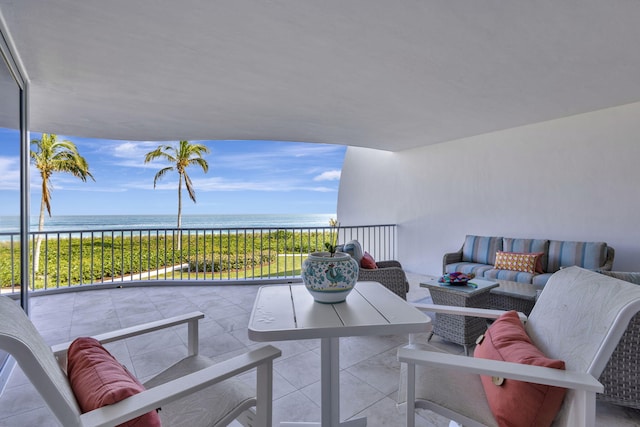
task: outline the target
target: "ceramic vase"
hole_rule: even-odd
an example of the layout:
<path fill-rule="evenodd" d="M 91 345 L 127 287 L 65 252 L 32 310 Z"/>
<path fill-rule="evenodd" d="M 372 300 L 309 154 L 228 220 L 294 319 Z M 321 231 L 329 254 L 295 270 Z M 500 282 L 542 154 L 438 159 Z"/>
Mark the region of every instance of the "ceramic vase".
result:
<path fill-rule="evenodd" d="M 355 285 L 358 277 L 359 265 L 349 254 L 337 252 L 332 256 L 329 252 L 315 252 L 310 254 L 306 260 L 302 263 L 301 275 L 303 282 L 315 301 L 323 303 L 335 303 L 344 301 Z"/>

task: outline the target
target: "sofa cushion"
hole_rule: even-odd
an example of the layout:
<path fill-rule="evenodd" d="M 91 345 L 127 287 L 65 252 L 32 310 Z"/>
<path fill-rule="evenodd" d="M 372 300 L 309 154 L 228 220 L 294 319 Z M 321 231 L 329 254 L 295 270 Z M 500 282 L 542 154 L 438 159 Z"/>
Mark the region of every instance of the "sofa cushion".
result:
<path fill-rule="evenodd" d="M 473 274 L 477 277 L 484 277 L 486 271 L 492 269 L 492 265 L 474 263 L 466 262 L 461 262 L 457 263 L 448 264 L 445 268 L 445 273 L 461 272 L 467 274 Z"/>
<path fill-rule="evenodd" d="M 67 369 L 70 383 L 79 405 L 83 413 L 108 405 L 116 403 L 128 397 L 132 396 L 145 390 L 144 386 L 95 339 L 90 337 L 82 337 L 73 341 L 68 350 Z M 131 427 L 160 427 L 161 423 L 157 411 L 151 411 L 120 425 Z"/>
<path fill-rule="evenodd" d="M 548 256 L 549 240 L 537 239 L 511 238 L 503 238 L 503 251 L 506 252 L 531 253 L 543 253 L 539 260 L 539 264 L 535 271 L 542 274 L 548 263 Z"/>
<path fill-rule="evenodd" d="M 539 285 L 544 286 L 552 275 L 554 273 L 542 273 L 544 274 L 539 274 L 534 276 L 531 283 L 535 285 Z"/>
<path fill-rule="evenodd" d="M 481 380 L 490 408 L 499 425 L 512 426 L 550 426 L 561 406 L 567 389 L 509 379 L 498 378 L 482 375 Z M 474 349 L 474 357 L 562 369 L 566 368 L 564 362 L 560 360 L 547 358 L 530 340 L 516 312 L 510 311 L 504 314 L 491 325 L 485 333 L 482 342 Z"/>
<path fill-rule="evenodd" d="M 539 276 L 535 274 L 517 271 L 500 269 L 495 269 L 491 268 L 491 269 L 484 271 L 484 277 L 488 279 L 492 279 L 512 281 L 516 282 L 525 283 L 532 283 L 535 278 Z"/>
<path fill-rule="evenodd" d="M 521 253 L 497 251 L 495 265 L 495 269 L 503 269 L 523 272 L 528 273 L 536 273 L 539 268 L 540 270 L 539 262 L 542 252 L 532 253 Z"/>
<path fill-rule="evenodd" d="M 493 265 L 495 262 L 495 255 L 497 251 L 502 250 L 503 241 L 502 237 L 492 237 L 467 235 L 463 247 L 463 254 L 462 261 L 483 264 L 488 264 Z"/>
<path fill-rule="evenodd" d="M 599 269 L 604 263 L 606 259 L 606 243 L 602 242 L 586 242 L 564 241 L 552 240 L 549 242 L 548 261 L 546 272 L 552 273 L 558 271 L 561 267 L 576 266 L 594 270 Z"/>

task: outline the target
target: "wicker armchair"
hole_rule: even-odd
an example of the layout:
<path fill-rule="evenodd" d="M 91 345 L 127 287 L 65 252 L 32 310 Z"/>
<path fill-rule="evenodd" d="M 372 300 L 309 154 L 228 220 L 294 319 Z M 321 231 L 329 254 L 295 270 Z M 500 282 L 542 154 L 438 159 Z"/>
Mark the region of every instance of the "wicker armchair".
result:
<path fill-rule="evenodd" d="M 409 284 L 400 262 L 393 260 L 381 261 L 376 262 L 377 269 L 360 268 L 358 278 L 359 281 L 372 281 L 380 283 L 387 288 L 402 298 L 406 300 L 406 295 L 409 290 Z M 352 240 L 347 243 L 337 247 L 337 251 L 348 253 L 360 264 L 363 257 L 364 253 L 360 244 L 357 240 Z"/>
<path fill-rule="evenodd" d="M 640 351 L 640 314 L 636 314 L 631 320 L 605 368 L 599 380 L 604 386 L 604 393 L 597 395 L 597 399 L 603 401 L 623 406 L 640 409 L 640 388 L 637 383 L 640 376 L 640 362 L 638 358 Z M 598 271 L 602 274 L 640 285 L 640 273 L 608 271 Z"/>
<path fill-rule="evenodd" d="M 359 281 L 373 281 L 378 282 L 402 298 L 406 300 L 406 295 L 409 289 L 409 285 L 405 274 L 400 262 L 393 260 L 376 262 L 378 269 L 370 269 L 360 268 L 358 278 Z"/>

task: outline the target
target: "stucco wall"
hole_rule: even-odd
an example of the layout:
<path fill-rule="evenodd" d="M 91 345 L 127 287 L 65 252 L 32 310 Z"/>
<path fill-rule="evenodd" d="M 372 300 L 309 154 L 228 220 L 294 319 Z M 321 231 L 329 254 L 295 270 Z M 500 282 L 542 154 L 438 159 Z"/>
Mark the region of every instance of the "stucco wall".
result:
<path fill-rule="evenodd" d="M 571 240 L 604 241 L 616 249 L 615 270 L 640 271 L 640 103 L 628 105 L 396 153 L 351 147 L 346 152 L 338 200 L 338 217 L 343 225 L 359 224 L 398 223 L 398 258 L 409 272 L 440 275 L 443 254 L 460 248 L 466 234 L 493 235 Z"/>

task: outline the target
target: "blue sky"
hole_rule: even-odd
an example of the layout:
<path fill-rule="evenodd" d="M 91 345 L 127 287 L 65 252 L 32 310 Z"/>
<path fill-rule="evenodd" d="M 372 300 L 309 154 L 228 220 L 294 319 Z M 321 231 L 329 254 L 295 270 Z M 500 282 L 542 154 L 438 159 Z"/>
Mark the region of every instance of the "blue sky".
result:
<path fill-rule="evenodd" d="M 346 147 L 338 145 L 265 141 L 196 141 L 207 145 L 211 152 L 204 156 L 210 166 L 206 175 L 197 165 L 187 169 L 195 187 L 197 203 L 193 203 L 183 190 L 183 214 L 304 213 L 335 213 L 340 175 Z M 153 185 L 154 174 L 169 163 L 159 160 L 144 165 L 144 155 L 161 144 L 174 144 L 178 142 L 149 142 L 104 140 L 58 135 L 58 139 L 66 139 L 75 143 L 81 155 L 85 157 L 95 181 L 84 182 L 68 174 L 55 174 L 52 178 L 52 215 L 129 214 L 177 214 L 177 172 L 170 173 L 161 179 L 154 190 Z M 12 132 L 0 128 L 0 215 L 16 215 L 18 206 L 19 166 L 16 144 Z M 38 215 L 41 195 L 39 172 L 32 167 L 30 179 L 31 191 L 31 214 Z M 41 138 L 39 133 L 31 133 L 31 139 Z"/>

